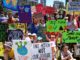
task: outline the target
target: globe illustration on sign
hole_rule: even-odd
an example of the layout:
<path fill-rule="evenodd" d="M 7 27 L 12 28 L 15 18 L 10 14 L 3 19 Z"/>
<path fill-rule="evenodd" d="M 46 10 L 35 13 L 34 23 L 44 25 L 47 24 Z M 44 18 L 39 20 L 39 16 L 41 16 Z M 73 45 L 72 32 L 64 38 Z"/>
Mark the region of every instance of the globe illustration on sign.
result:
<path fill-rule="evenodd" d="M 28 53 L 28 49 L 24 46 L 28 43 L 26 42 L 25 41 L 23 46 L 22 43 L 23 42 L 16 43 L 17 47 L 18 45 L 17 51 L 19 54 L 24 56 L 25 55 Z M 19 44 L 20 44 L 20 45 L 19 46 Z"/>

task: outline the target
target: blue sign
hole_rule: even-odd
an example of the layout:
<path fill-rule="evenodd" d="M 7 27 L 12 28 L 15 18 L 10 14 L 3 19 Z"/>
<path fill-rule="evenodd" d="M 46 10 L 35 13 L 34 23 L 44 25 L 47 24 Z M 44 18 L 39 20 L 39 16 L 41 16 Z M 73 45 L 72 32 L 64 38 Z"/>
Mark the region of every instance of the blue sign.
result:
<path fill-rule="evenodd" d="M 22 23 L 31 23 L 32 22 L 31 13 L 31 6 L 30 5 L 26 5 L 24 6 L 18 6 L 18 9 L 19 13 L 18 11 L 19 17 L 19 22 Z"/>
<path fill-rule="evenodd" d="M 17 6 L 18 0 L 3 0 L 3 6 L 9 9 L 16 11 L 17 10 Z"/>
<path fill-rule="evenodd" d="M 80 2 L 69 2 L 68 9 L 70 11 L 80 11 Z"/>

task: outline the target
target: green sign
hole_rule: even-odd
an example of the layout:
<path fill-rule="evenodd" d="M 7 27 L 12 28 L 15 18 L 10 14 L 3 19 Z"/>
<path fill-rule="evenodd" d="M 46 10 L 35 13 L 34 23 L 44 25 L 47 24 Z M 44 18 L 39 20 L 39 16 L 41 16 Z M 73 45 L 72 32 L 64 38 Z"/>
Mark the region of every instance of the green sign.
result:
<path fill-rule="evenodd" d="M 47 21 L 46 26 L 47 31 L 50 32 L 59 32 L 59 31 L 64 29 L 65 27 L 66 26 L 67 26 L 66 20 L 60 19 L 62 20 L 58 19 L 60 20 L 55 21 L 57 20 L 51 20 Z"/>
<path fill-rule="evenodd" d="M 49 20 L 51 21 L 47 21 L 46 26 L 48 32 L 52 32 L 55 31 L 55 22 L 57 21 L 53 20 Z"/>
<path fill-rule="evenodd" d="M 7 31 L 8 25 L 6 24 L 0 23 L 0 42 L 5 41 L 7 38 Z"/>
<path fill-rule="evenodd" d="M 80 43 L 80 31 L 76 31 L 72 32 L 64 32 L 62 38 L 63 36 L 63 42 L 66 43 Z"/>

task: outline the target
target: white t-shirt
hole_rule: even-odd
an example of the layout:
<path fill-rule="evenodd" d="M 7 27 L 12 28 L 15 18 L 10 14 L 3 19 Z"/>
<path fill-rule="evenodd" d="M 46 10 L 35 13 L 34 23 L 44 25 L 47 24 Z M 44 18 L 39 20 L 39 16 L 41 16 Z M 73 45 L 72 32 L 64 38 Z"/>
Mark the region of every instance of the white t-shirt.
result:
<path fill-rule="evenodd" d="M 72 55 L 72 54 L 68 49 L 67 53 L 62 52 L 61 55 L 61 59 L 65 59 L 65 57 L 70 56 L 72 58 L 73 58 Z"/>
<path fill-rule="evenodd" d="M 51 47 L 56 47 L 56 45 L 55 41 L 50 41 L 51 45 Z"/>

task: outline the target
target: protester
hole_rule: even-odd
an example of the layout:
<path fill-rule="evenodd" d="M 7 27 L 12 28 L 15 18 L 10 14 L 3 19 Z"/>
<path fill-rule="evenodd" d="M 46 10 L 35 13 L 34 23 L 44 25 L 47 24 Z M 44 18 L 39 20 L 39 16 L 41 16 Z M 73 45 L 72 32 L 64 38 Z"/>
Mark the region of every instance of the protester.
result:
<path fill-rule="evenodd" d="M 43 38 L 39 36 L 37 39 L 37 43 L 42 43 L 43 42 Z"/>
<path fill-rule="evenodd" d="M 38 32 L 39 28 L 38 30 L 39 22 L 36 18 L 33 18 L 33 21 L 30 25 L 29 23 L 28 30 L 29 32 L 38 34 Z"/>
<path fill-rule="evenodd" d="M 56 51 L 55 55 L 57 60 L 61 60 L 61 53 L 59 47 L 58 49 L 58 45 L 56 48 Z"/>
<path fill-rule="evenodd" d="M 25 35 L 25 40 L 27 40 L 29 42 L 33 41 L 31 39 L 31 33 L 26 32 L 28 33 Z"/>
<path fill-rule="evenodd" d="M 52 51 L 52 60 L 56 60 L 55 56 L 56 48 L 56 39 L 55 35 L 52 34 L 50 37 L 50 39 L 46 34 L 46 38 L 52 45 L 51 44 Z"/>
<path fill-rule="evenodd" d="M 32 34 L 33 43 L 37 43 L 37 34 L 35 33 Z"/>
<path fill-rule="evenodd" d="M 12 43 L 10 42 L 5 42 L 4 47 L 4 60 L 14 60 L 14 52 L 12 48 Z"/>
<path fill-rule="evenodd" d="M 68 49 L 68 46 L 66 45 L 62 47 L 64 48 L 63 49 L 61 53 L 61 59 L 63 60 L 76 60 L 74 59 L 73 59 L 72 54 Z"/>
<path fill-rule="evenodd" d="M 11 23 L 17 22 L 16 21 L 11 12 L 9 13 L 8 14 L 8 21 L 6 22 Z"/>

